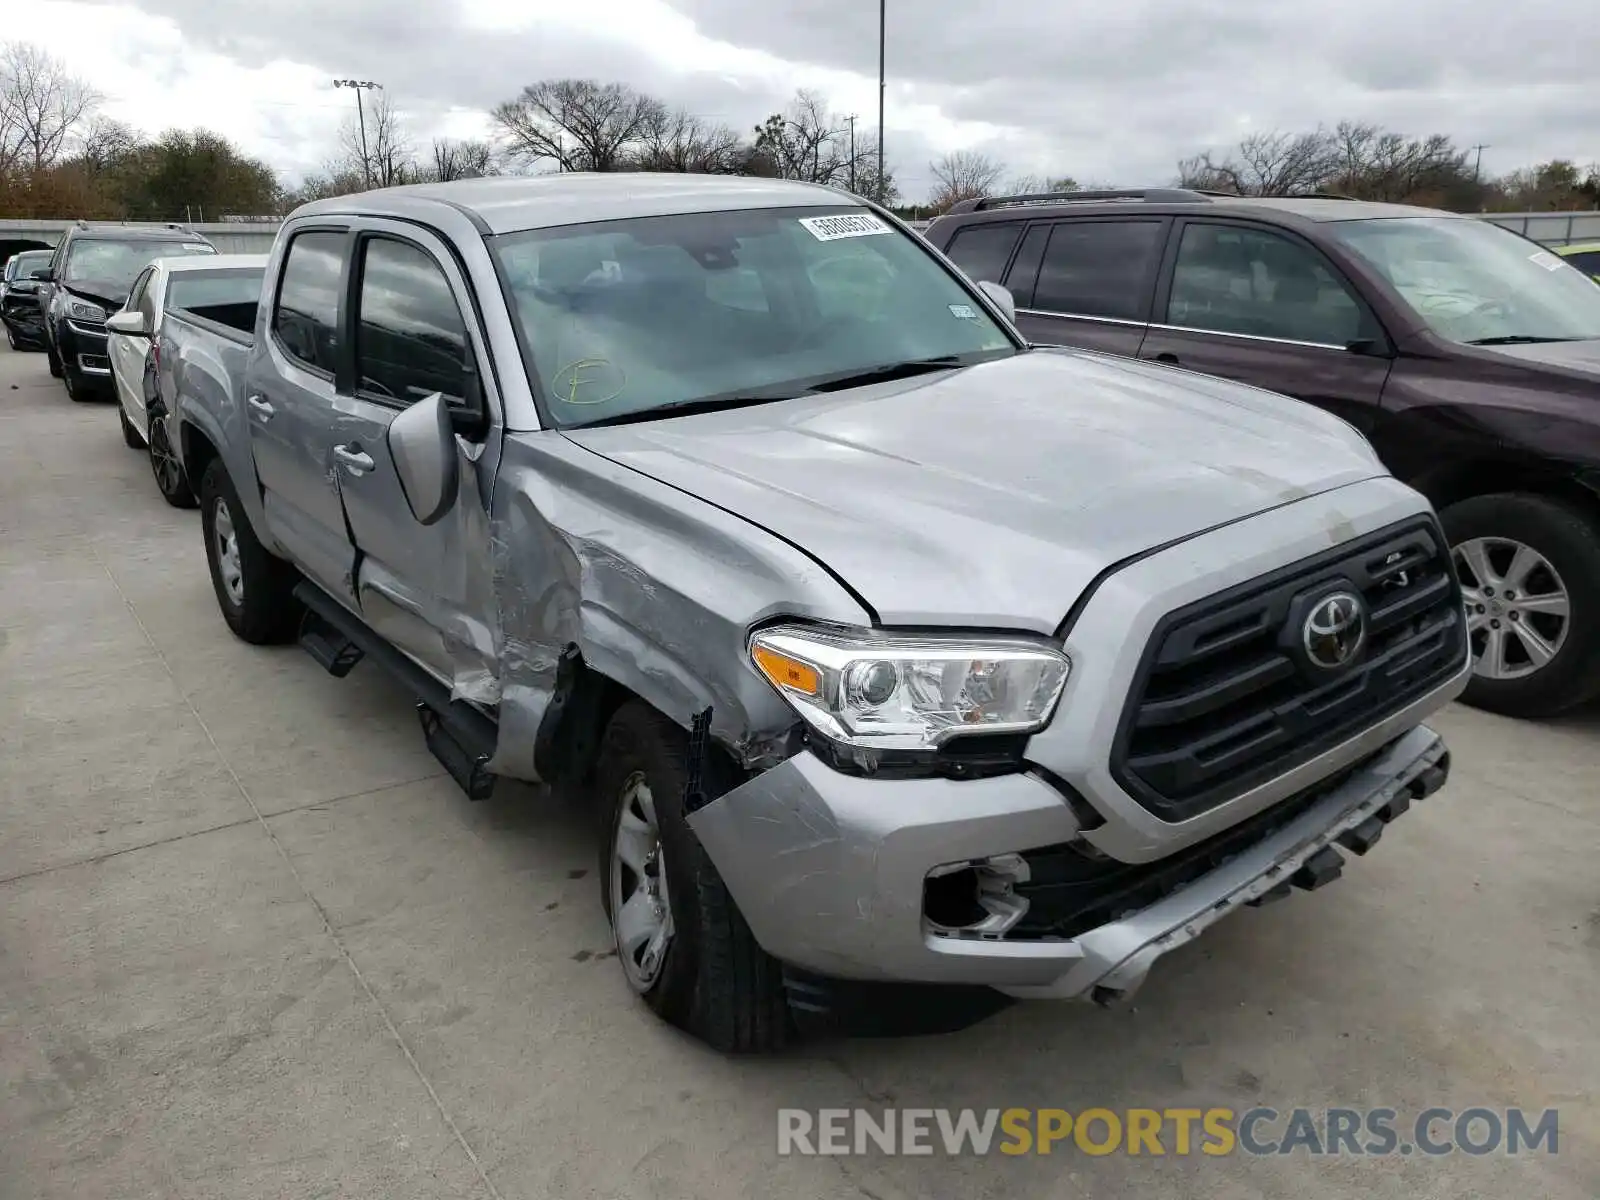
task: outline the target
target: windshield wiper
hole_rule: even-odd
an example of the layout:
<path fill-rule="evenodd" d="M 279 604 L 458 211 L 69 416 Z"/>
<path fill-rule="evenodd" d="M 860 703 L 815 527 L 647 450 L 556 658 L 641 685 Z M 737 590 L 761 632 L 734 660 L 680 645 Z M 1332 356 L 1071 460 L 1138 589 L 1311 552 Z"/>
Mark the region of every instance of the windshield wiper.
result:
<path fill-rule="evenodd" d="M 1466 344 L 1478 346 L 1549 343 L 1582 340 L 1576 338 L 1560 336 L 1541 336 L 1521 334 L 1510 334 L 1469 340 Z"/>
<path fill-rule="evenodd" d="M 747 392 L 716 395 L 667 403 L 644 409 L 611 415 L 564 427 L 571 430 L 614 426 L 645 422 L 668 417 L 682 416 L 754 406 L 798 398 L 808 393 L 803 390 L 788 389 L 781 391 Z"/>
<path fill-rule="evenodd" d="M 812 381 L 810 390 L 818 392 L 831 391 L 912 377 L 916 375 L 970 365 L 970 359 L 960 355 L 944 355 L 930 358 L 898 361 Z"/>

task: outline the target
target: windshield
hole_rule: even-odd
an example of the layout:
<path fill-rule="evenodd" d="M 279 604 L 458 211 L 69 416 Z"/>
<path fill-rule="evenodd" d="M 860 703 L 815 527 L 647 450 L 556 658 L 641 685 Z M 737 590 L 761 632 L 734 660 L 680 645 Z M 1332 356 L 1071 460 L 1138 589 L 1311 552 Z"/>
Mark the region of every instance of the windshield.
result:
<path fill-rule="evenodd" d="M 1467 218 L 1420 217 L 1340 222 L 1330 226 L 1338 237 L 1377 268 L 1435 333 L 1456 342 L 1473 343 L 1600 338 L 1600 286 L 1558 256 L 1521 237 L 1490 222 Z"/>
<path fill-rule="evenodd" d="M 211 246 L 200 242 L 176 242 L 169 240 L 84 238 L 74 242 L 69 250 L 63 272 L 63 282 L 90 281 L 115 284 L 125 290 L 129 289 L 141 271 L 155 258 L 216 253 Z"/>
<path fill-rule="evenodd" d="M 540 380 L 556 425 L 569 427 L 722 397 L 785 398 L 819 382 L 914 360 L 950 358 L 955 366 L 1016 352 L 1015 343 L 966 290 L 920 244 L 859 207 L 754 210 L 641 218 L 518 233 L 490 240 L 520 325 L 530 374 Z"/>
<path fill-rule="evenodd" d="M 25 251 L 17 254 L 8 262 L 5 273 L 5 278 L 15 281 L 28 281 L 31 272 L 48 266 L 52 251 L 43 251 Z"/>

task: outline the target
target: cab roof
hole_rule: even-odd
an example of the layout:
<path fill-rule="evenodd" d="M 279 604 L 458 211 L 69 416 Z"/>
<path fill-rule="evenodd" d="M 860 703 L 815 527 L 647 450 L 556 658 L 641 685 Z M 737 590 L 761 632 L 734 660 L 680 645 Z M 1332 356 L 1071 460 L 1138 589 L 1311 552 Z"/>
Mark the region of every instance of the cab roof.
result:
<path fill-rule="evenodd" d="M 532 177 L 494 177 L 394 187 L 318 200 L 298 208 L 292 216 L 353 215 L 384 216 L 414 212 L 418 206 L 443 205 L 464 213 L 485 233 L 496 234 L 616 219 L 764 208 L 827 206 L 867 206 L 867 202 L 842 190 L 803 182 L 740 176 L 717 176 L 668 173 L 567 173 Z"/>

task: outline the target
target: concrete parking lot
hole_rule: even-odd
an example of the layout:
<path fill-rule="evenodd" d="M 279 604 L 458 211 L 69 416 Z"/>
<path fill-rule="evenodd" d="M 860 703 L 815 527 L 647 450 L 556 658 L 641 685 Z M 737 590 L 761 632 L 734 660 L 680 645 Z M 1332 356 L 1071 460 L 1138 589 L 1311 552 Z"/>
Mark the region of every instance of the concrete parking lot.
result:
<path fill-rule="evenodd" d="M 296 649 L 255 650 L 230 637 L 212 597 L 195 515 L 163 504 L 143 456 L 123 447 L 111 406 L 70 404 L 40 356 L 0 353 L 0 1199 L 171 1197 L 867 1197 L 1369 1197 L 1591 1200 L 1600 1193 L 1600 1036 L 1600 713 L 1539 725 L 1455 709 L 1440 721 L 1455 750 L 1456 775 L 1329 889 L 1234 918 L 1162 963 L 1131 1009 L 1022 1004 L 967 1032 L 940 1038 L 820 1043 L 769 1061 L 720 1058 L 651 1019 L 625 989 L 599 906 L 591 823 L 576 805 L 510 786 L 486 804 L 468 803 L 425 751 L 408 699 L 368 666 L 337 682 Z M 1560 1109 L 1558 1154 L 1376 1158 L 1087 1156 L 1063 1144 L 1051 1156 L 779 1158 L 775 1130 L 779 1107 L 1253 1107 L 1394 1107 L 1405 1118 L 1429 1107 Z"/>

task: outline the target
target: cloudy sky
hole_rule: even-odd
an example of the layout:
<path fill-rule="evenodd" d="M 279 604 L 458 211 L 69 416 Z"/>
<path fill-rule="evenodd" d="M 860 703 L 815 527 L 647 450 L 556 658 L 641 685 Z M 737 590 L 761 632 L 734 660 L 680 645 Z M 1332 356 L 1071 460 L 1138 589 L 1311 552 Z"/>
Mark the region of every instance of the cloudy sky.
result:
<path fill-rule="evenodd" d="M 908 198 L 926 194 L 930 159 L 949 149 L 980 148 L 1018 173 L 1065 174 L 1092 181 L 1167 183 L 1180 155 L 1227 147 L 1249 131 L 1365 118 L 1413 133 L 1448 132 L 1462 145 L 1485 143 L 1484 169 L 1493 173 L 1551 157 L 1600 160 L 1600 94 L 1594 23 L 1578 0 L 1157 0 L 889 0 L 887 154 Z M 861 130 L 876 122 L 877 8 L 870 0 L 584 0 L 135 0 L 7 0 L 1 36 L 41 43 L 96 86 L 111 114 L 152 133 L 169 126 L 205 126 L 227 135 L 293 180 L 326 161 L 354 98 L 331 87 L 334 75 L 381 81 L 421 142 L 436 134 L 466 136 L 488 132 L 483 111 L 532 80 L 560 75 L 619 80 L 738 129 L 752 126 L 801 86 L 823 91 L 840 113 L 859 112 Z"/>

